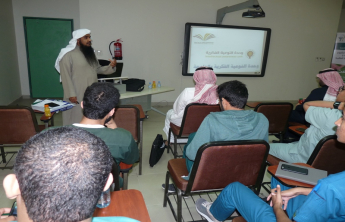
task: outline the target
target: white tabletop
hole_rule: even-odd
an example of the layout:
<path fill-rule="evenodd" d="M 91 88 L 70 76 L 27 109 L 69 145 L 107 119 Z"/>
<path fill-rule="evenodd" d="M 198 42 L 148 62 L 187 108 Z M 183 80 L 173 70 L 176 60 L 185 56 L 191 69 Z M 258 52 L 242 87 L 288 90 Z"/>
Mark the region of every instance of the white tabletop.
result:
<path fill-rule="evenodd" d="M 176 90 L 175 89 L 171 87 L 165 87 L 163 86 L 159 88 L 148 89 L 148 87 L 146 84 L 145 87 L 143 91 L 139 92 L 134 92 L 126 91 L 125 93 L 121 93 L 120 99 L 124 99 L 129 98 L 142 96 L 147 95 L 157 94 L 172 91 Z"/>
<path fill-rule="evenodd" d="M 100 78 L 97 80 L 119 80 L 122 79 L 120 80 L 125 79 L 129 79 L 129 77 L 110 77 L 108 78 Z"/>

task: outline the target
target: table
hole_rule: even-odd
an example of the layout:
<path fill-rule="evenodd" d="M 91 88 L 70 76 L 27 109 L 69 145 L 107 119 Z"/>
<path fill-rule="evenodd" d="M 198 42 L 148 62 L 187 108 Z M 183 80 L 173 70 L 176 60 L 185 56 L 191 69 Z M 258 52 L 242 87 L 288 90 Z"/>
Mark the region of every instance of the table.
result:
<path fill-rule="evenodd" d="M 276 171 L 278 167 L 278 165 L 273 165 L 275 166 L 269 166 L 268 168 L 268 172 L 282 184 L 285 186 L 294 187 L 299 187 L 312 188 L 315 186 L 301 182 L 296 181 L 275 176 Z M 307 164 L 303 163 L 294 163 L 297 165 L 313 168 L 313 167 Z"/>
<path fill-rule="evenodd" d="M 54 116 L 55 112 L 51 112 L 51 117 L 49 117 L 45 116 L 44 112 L 37 110 L 32 110 L 36 113 L 38 113 L 43 114 L 40 119 L 40 120 L 44 122 L 45 126 L 45 130 L 46 129 L 49 127 L 49 121 L 51 121 L 51 126 L 54 126 Z"/>
<path fill-rule="evenodd" d="M 299 128 L 305 129 L 305 130 L 309 128 L 305 125 L 299 125 L 297 126 L 289 126 L 289 129 L 295 133 L 301 136 L 302 134 L 303 136 L 304 132 L 296 130 Z"/>
<path fill-rule="evenodd" d="M 247 102 L 246 105 L 247 106 L 251 108 L 254 108 L 259 104 L 263 102 Z"/>
<path fill-rule="evenodd" d="M 156 109 L 151 106 L 151 99 L 152 95 L 156 94 L 165 93 L 170 91 L 174 91 L 175 89 L 171 87 L 167 87 L 163 86 L 159 88 L 148 89 L 148 85 L 145 85 L 145 89 L 140 92 L 134 92 L 126 91 L 125 93 L 121 93 L 120 96 L 120 105 L 139 104 L 140 104 L 145 112 L 149 110 L 153 110 L 163 115 L 165 115 L 166 114 Z"/>
<path fill-rule="evenodd" d="M 129 79 L 129 77 L 111 77 L 109 78 L 99 78 L 98 81 L 103 82 L 105 82 L 107 80 L 111 80 L 116 81 L 114 80 L 119 80 L 120 84 L 122 84 L 122 79 Z"/>
<path fill-rule="evenodd" d="M 111 192 L 111 202 L 109 206 L 105 208 L 96 208 L 94 212 L 93 217 L 101 217 L 118 216 L 122 216 L 131 218 L 143 222 L 151 222 L 143 197 L 140 191 L 132 189 L 128 190 L 124 190 Z"/>
<path fill-rule="evenodd" d="M 49 126 L 49 121 L 51 121 L 51 126 L 54 126 L 54 116 L 55 112 L 51 112 L 51 117 L 44 116 L 46 115 L 44 113 L 40 119 L 40 120 L 44 122 L 46 130 Z M 39 112 L 37 113 L 42 113 L 40 112 Z M 36 113 L 36 110 L 35 111 Z"/>

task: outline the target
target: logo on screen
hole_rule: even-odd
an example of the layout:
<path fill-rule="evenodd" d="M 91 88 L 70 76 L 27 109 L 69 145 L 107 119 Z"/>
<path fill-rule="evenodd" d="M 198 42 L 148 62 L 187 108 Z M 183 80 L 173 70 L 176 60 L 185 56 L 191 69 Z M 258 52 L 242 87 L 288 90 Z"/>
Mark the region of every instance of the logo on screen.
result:
<path fill-rule="evenodd" d="M 203 37 L 201 34 L 198 34 L 194 36 L 193 37 L 197 38 L 203 41 L 206 41 L 210 39 L 215 38 L 215 35 L 210 33 L 206 33 Z"/>
<path fill-rule="evenodd" d="M 254 54 L 253 50 L 251 50 L 247 52 L 247 57 L 250 59 Z"/>

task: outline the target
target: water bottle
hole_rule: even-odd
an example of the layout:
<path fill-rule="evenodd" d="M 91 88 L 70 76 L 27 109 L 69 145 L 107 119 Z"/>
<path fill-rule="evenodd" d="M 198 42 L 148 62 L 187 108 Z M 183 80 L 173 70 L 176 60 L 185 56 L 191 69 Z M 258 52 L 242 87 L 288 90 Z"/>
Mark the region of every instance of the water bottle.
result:
<path fill-rule="evenodd" d="M 157 86 L 159 89 L 161 86 L 161 85 L 160 81 L 158 81 Z"/>
<path fill-rule="evenodd" d="M 150 81 L 148 87 L 150 89 L 152 89 L 152 85 Z"/>
<path fill-rule="evenodd" d="M 299 99 L 298 103 L 301 104 L 303 103 L 303 98 L 299 98 Z"/>
<path fill-rule="evenodd" d="M 156 84 L 155 81 L 153 81 L 152 86 L 152 88 L 156 88 Z"/>
<path fill-rule="evenodd" d="M 44 107 L 44 112 L 46 117 L 51 117 L 51 112 L 48 104 L 45 104 Z"/>
<path fill-rule="evenodd" d="M 110 205 L 111 200 L 110 187 L 109 189 L 103 192 L 102 193 L 97 203 L 96 207 L 99 208 L 104 208 Z"/>

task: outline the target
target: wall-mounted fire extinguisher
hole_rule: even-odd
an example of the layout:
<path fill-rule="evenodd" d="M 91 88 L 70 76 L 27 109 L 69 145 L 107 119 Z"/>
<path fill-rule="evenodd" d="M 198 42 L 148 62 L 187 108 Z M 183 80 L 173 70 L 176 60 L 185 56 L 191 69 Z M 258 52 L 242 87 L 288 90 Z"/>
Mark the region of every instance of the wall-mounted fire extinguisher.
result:
<path fill-rule="evenodd" d="M 120 39 L 115 40 L 117 41 L 112 41 L 109 46 L 109 49 L 110 53 L 112 56 L 112 58 L 115 58 L 117 60 L 121 60 L 123 59 L 122 54 L 122 43 L 121 45 L 122 40 Z M 113 42 L 114 44 L 114 55 L 113 57 L 111 50 L 111 46 Z"/>

